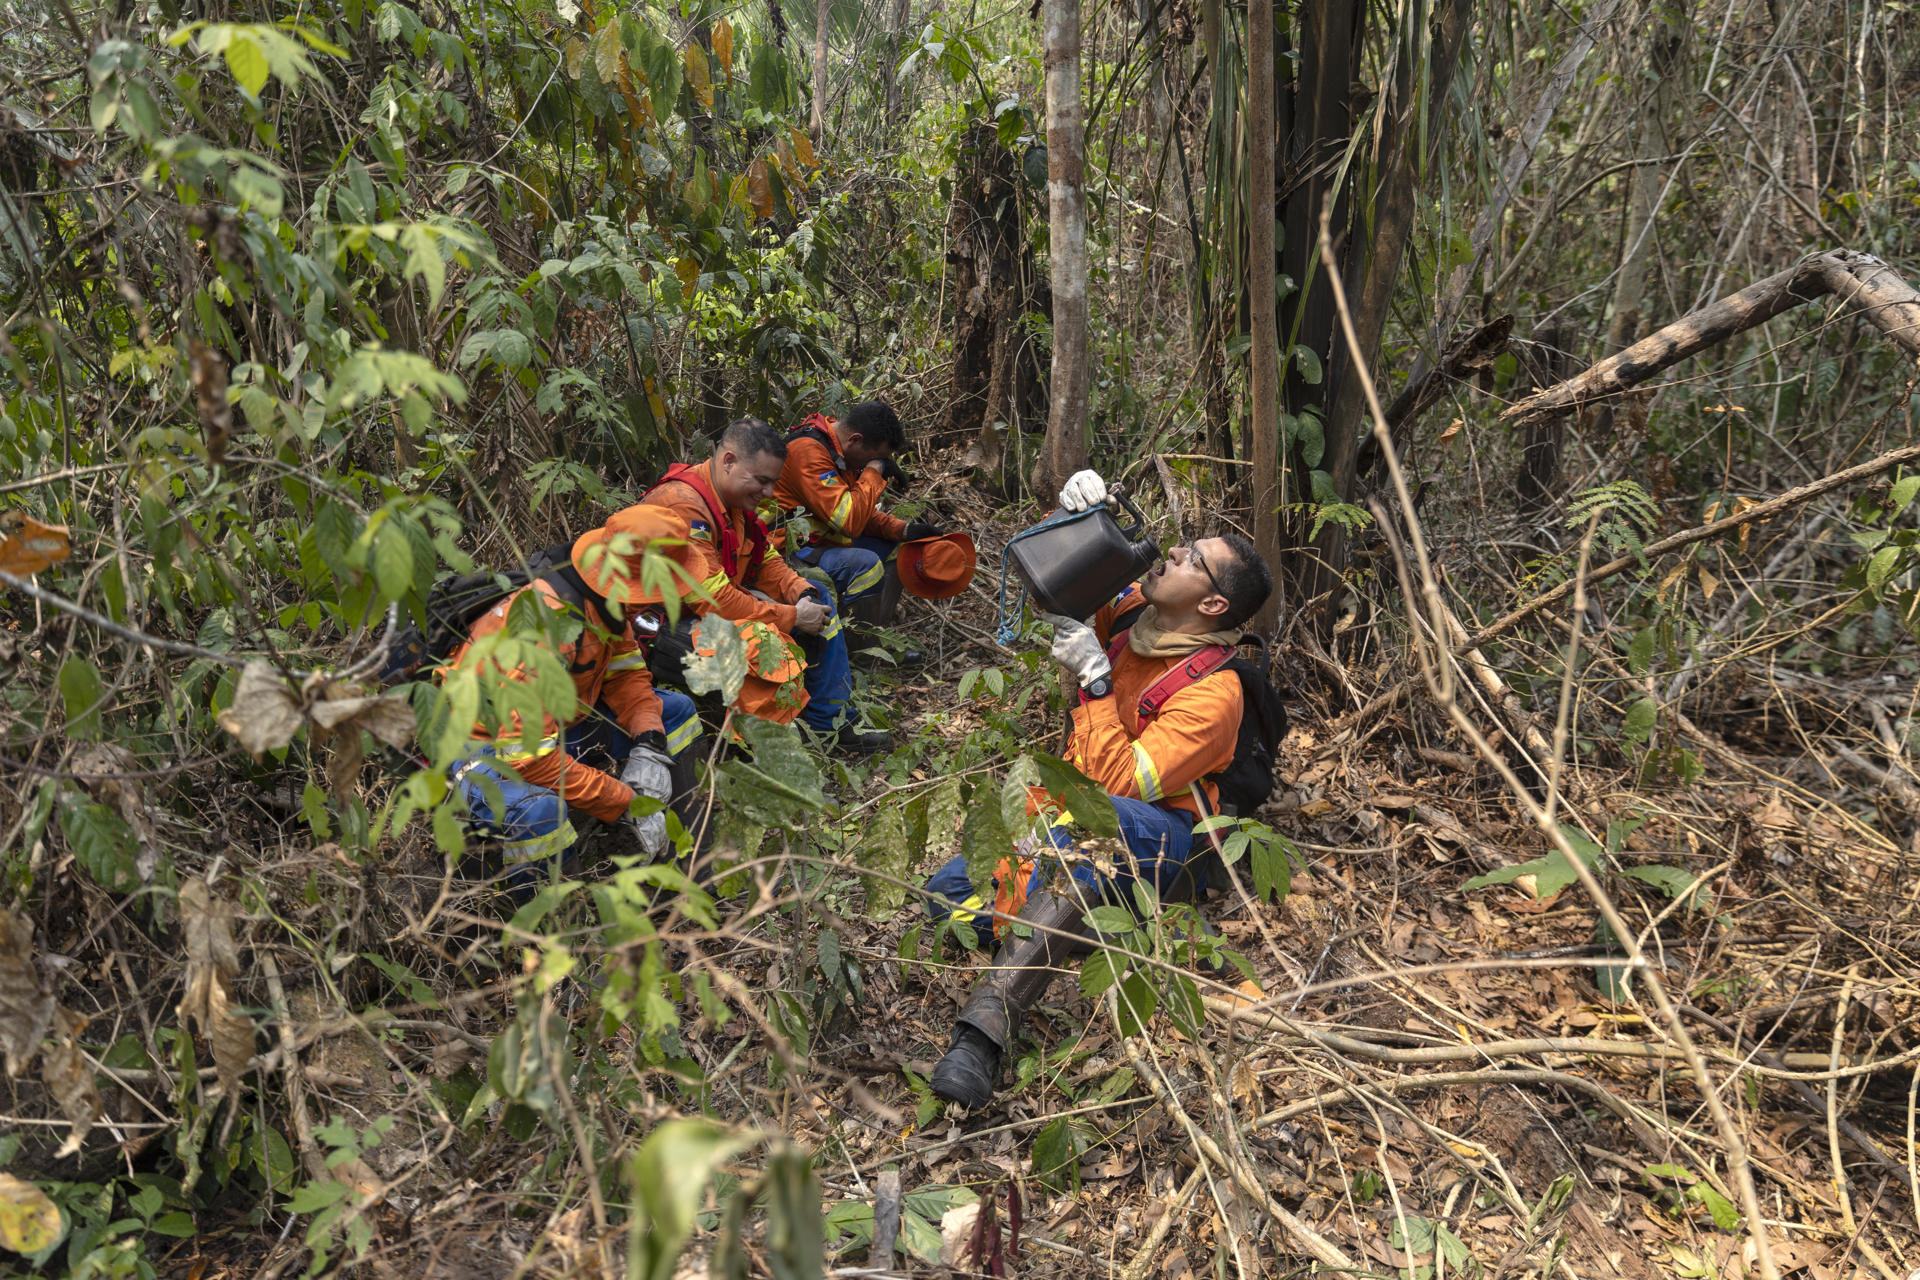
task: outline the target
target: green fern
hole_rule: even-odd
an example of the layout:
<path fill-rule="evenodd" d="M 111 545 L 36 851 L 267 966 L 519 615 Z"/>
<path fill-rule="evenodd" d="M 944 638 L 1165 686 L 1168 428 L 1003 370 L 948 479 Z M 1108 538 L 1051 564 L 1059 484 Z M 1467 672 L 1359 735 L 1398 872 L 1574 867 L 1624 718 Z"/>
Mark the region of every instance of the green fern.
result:
<path fill-rule="evenodd" d="M 1627 549 L 1645 566 L 1644 545 L 1657 530 L 1661 513 L 1657 502 L 1635 481 L 1622 479 L 1581 492 L 1570 500 L 1566 525 L 1571 528 L 1582 528 L 1597 514 L 1602 518 L 1595 536 L 1614 556 Z"/>

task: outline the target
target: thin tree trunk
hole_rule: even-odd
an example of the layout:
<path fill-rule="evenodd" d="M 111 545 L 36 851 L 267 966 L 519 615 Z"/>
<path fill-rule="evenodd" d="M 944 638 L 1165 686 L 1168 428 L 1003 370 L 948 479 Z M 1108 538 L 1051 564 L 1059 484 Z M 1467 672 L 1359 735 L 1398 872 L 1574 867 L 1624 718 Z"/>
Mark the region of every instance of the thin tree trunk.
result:
<path fill-rule="evenodd" d="M 901 48 L 908 19 L 908 0 L 896 0 L 891 33 L 888 42 L 884 72 L 886 88 L 886 110 L 889 123 L 899 120 L 901 105 L 901 95 L 897 72 L 901 57 Z"/>
<path fill-rule="evenodd" d="M 809 130 L 813 144 L 818 149 L 824 142 L 824 108 L 827 92 L 828 35 L 831 15 L 830 0 L 818 0 L 816 10 L 816 24 L 813 57 L 813 89 Z"/>
<path fill-rule="evenodd" d="M 1252 524 L 1254 545 L 1271 566 L 1280 564 L 1279 480 L 1280 462 L 1277 428 L 1280 389 L 1275 277 L 1275 66 L 1273 0 L 1249 0 L 1247 18 L 1248 48 L 1249 243 L 1250 359 L 1250 460 L 1252 464 Z M 1282 597 L 1276 591 L 1255 618 L 1256 627 L 1270 634 L 1276 631 Z"/>
<path fill-rule="evenodd" d="M 1046 125 L 1049 183 L 1049 250 L 1053 316 L 1053 344 L 1049 419 L 1036 487 L 1048 492 L 1085 465 L 1088 451 L 1085 438 L 1089 373 L 1086 221 L 1084 199 L 1084 128 L 1081 82 L 1080 6 L 1078 0 L 1043 0 L 1041 11 L 1046 84 Z"/>
<path fill-rule="evenodd" d="M 1654 231 L 1661 193 L 1667 183 L 1667 168 L 1658 161 L 1676 150 L 1669 132 L 1680 84 L 1679 71 L 1689 43 L 1690 15 L 1661 11 L 1648 38 L 1647 66 L 1659 80 L 1637 124 L 1641 163 L 1633 169 L 1629 187 L 1628 225 L 1602 354 L 1614 354 L 1636 339 L 1643 326 L 1643 305 L 1649 268 L 1656 246 Z M 1591 438 L 1597 442 L 1611 436 L 1612 406 L 1601 406 L 1596 413 Z"/>
<path fill-rule="evenodd" d="M 1403 58 L 1395 86 L 1390 133 L 1396 138 L 1374 194 L 1374 251 L 1358 294 L 1353 319 L 1360 353 L 1370 370 L 1387 322 L 1406 244 L 1411 241 L 1421 173 L 1430 165 L 1446 132 L 1441 124 L 1465 31 L 1471 20 L 1472 0 L 1441 0 L 1432 37 L 1427 95 L 1428 155 L 1419 155 L 1417 79 L 1411 58 Z M 1325 468 L 1341 496 L 1351 499 L 1356 490 L 1366 369 L 1350 368 L 1336 385 L 1326 432 Z M 1344 569 L 1348 555 L 1346 529 L 1330 520 L 1320 539 L 1322 557 L 1329 565 Z"/>

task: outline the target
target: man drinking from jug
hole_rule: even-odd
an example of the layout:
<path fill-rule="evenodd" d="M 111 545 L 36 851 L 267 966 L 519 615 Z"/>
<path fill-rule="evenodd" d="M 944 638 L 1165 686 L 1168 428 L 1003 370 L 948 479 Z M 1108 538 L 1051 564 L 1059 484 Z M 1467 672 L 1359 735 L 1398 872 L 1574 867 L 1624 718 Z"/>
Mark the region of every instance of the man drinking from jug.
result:
<path fill-rule="evenodd" d="M 963 858 L 955 858 L 928 881 L 940 914 L 966 919 L 990 909 L 1032 927 L 1006 931 L 1005 942 L 959 1014 L 951 1048 L 936 1066 L 931 1087 L 941 1097 L 975 1108 L 989 1102 L 997 1074 L 1025 1012 L 1038 1000 L 1064 960 L 1091 950 L 1095 940 L 1084 916 L 1103 901 L 1128 902 L 1135 872 L 1165 901 L 1182 900 L 1204 889 L 1199 871 L 1188 865 L 1197 819 L 1218 809 L 1218 792 L 1211 778 L 1233 763 L 1243 710 L 1243 686 L 1234 671 L 1220 668 L 1190 682 L 1169 677 L 1200 651 L 1234 644 L 1272 591 L 1272 571 L 1247 539 L 1228 534 L 1176 547 L 1149 573 L 1097 612 L 1091 625 L 1052 615 L 1052 656 L 1079 684 L 1067 760 L 1110 793 L 1122 837 L 1135 865 L 1108 877 L 1083 862 L 1049 880 L 1044 858 L 1030 870 L 1016 858 L 1002 865 L 1006 877 L 985 889 L 968 881 Z M 1060 495 L 1060 507 L 1071 514 L 1105 501 L 1107 488 L 1096 472 L 1083 471 L 1070 478 Z M 1042 838 L 1058 849 L 1071 846 L 1070 815 L 1045 825 Z"/>

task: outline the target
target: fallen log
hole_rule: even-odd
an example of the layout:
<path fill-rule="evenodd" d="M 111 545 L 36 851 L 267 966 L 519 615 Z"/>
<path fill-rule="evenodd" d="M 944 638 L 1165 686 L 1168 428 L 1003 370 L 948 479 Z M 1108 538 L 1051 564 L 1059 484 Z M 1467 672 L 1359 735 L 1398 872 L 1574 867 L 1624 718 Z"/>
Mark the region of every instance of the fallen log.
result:
<path fill-rule="evenodd" d="M 1907 352 L 1920 357 L 1920 293 L 1878 258 L 1848 250 L 1836 250 L 1807 257 L 1791 268 L 1768 277 L 1677 320 L 1570 379 L 1542 390 L 1502 412 L 1500 420 L 1523 424 L 1582 408 L 1623 394 L 1664 369 L 1807 302 L 1832 294 L 1851 306 Z"/>

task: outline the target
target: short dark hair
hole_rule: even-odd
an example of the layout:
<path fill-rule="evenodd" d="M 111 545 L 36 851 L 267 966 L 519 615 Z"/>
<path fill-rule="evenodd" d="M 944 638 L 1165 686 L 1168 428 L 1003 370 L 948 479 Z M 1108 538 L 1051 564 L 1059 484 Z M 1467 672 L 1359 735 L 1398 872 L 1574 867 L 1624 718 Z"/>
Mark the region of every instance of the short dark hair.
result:
<path fill-rule="evenodd" d="M 1221 593 L 1228 600 L 1229 608 L 1218 620 L 1220 629 L 1225 630 L 1241 627 L 1266 603 L 1272 591 L 1273 581 L 1270 568 L 1255 546 L 1245 537 L 1230 532 L 1218 535 L 1232 553 L 1232 559 L 1227 565 L 1211 565 Z"/>
<path fill-rule="evenodd" d="M 730 449 L 742 458 L 752 458 L 768 454 L 784 462 L 787 452 L 787 445 L 783 436 L 765 420 L 752 417 L 744 417 L 731 422 L 725 429 L 714 447 L 716 455 L 723 449 Z"/>
<path fill-rule="evenodd" d="M 849 408 L 841 420 L 843 426 L 851 434 L 857 435 L 875 446 L 884 446 L 894 450 L 904 449 L 906 442 L 903 428 L 898 416 L 892 408 L 882 401 L 873 400 L 856 403 Z"/>

